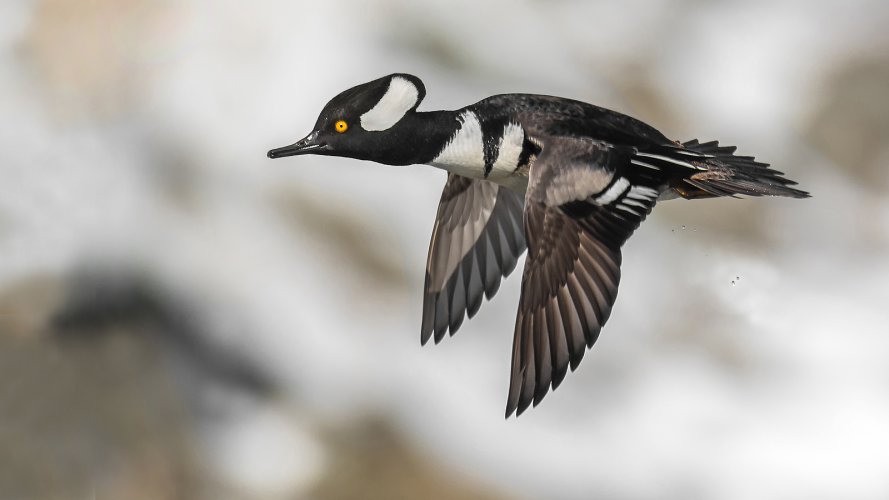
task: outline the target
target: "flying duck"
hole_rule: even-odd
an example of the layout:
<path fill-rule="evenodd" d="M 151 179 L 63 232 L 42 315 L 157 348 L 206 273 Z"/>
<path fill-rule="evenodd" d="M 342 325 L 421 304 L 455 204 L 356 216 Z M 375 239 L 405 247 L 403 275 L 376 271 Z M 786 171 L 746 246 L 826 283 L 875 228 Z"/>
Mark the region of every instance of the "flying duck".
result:
<path fill-rule="evenodd" d="M 804 198 L 809 194 L 789 186 L 797 184 L 752 157 L 734 155 L 735 147 L 719 146 L 717 142 L 673 141 L 651 126 L 629 116 L 580 101 L 544 95 L 520 94 L 495 95 L 455 111 L 416 111 L 427 92 L 420 78 L 407 74 L 393 74 L 353 87 L 337 95 L 323 108 L 311 133 L 294 144 L 268 151 L 269 158 L 309 154 L 347 157 L 391 165 L 428 164 L 448 171 L 433 230 L 426 267 L 421 335 L 423 345 L 431 338 L 437 343 L 458 330 L 467 314 L 471 319 L 486 296 L 489 300 L 497 291 L 502 277 L 509 275 L 528 246 L 513 340 L 510 384 L 506 407 L 506 417 L 536 405 L 562 382 L 569 368 L 573 371 L 599 336 L 616 298 L 620 276 L 621 247 L 659 201 L 679 197 L 690 199 L 744 195 Z"/>

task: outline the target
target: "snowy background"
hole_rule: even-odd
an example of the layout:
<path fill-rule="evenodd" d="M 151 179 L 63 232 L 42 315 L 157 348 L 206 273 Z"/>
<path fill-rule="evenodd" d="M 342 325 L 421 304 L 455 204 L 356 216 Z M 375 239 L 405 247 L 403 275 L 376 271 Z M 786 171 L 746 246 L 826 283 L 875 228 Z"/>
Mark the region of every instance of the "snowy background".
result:
<path fill-rule="evenodd" d="M 885 0 L 821 1 L 442 2 L 381 0 L 362 2 L 158 0 L 17 0 L 0 2 L 0 498 L 265 499 L 435 498 L 678 499 L 889 499 L 889 30 L 889 4 Z M 519 273 L 455 337 L 421 349 L 419 337 L 424 260 L 444 173 L 428 167 L 385 167 L 346 159 L 303 157 L 269 162 L 264 153 L 306 135 L 325 102 L 341 90 L 395 71 L 420 75 L 429 90 L 422 109 L 455 109 L 498 92 L 533 92 L 581 99 L 638 116 L 675 139 L 716 139 L 771 163 L 814 195 L 808 200 L 772 199 L 677 201 L 661 204 L 625 247 L 622 288 L 611 320 L 579 369 L 539 406 L 516 419 L 503 420 Z"/>

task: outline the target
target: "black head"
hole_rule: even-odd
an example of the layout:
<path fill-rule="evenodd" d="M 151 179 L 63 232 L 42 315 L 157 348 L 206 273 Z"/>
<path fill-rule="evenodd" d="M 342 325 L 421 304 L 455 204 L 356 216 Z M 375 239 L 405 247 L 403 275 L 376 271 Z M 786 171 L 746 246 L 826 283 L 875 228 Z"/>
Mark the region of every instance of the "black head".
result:
<path fill-rule="evenodd" d="M 306 154 L 330 155 L 372 160 L 388 163 L 386 153 L 391 147 L 394 137 L 400 135 L 410 126 L 405 123 L 405 117 L 412 116 L 425 95 L 425 87 L 419 78 L 406 74 L 392 74 L 347 90 L 334 97 L 322 110 L 312 132 L 294 144 L 269 151 L 267 157 L 272 158 Z"/>

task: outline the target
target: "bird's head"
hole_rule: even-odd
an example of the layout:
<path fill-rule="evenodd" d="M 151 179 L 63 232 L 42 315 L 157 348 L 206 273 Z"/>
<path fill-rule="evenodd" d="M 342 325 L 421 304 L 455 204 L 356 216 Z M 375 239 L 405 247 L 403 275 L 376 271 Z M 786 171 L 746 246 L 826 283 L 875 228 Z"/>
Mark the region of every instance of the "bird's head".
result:
<path fill-rule="evenodd" d="M 425 87 L 419 78 L 406 74 L 393 74 L 354 87 L 341 93 L 328 102 L 321 112 L 311 133 L 293 144 L 268 151 L 268 158 L 277 158 L 296 155 L 311 154 L 350 157 L 392 163 L 385 157 L 397 137 L 405 133 L 405 117 L 413 114 L 425 95 Z"/>

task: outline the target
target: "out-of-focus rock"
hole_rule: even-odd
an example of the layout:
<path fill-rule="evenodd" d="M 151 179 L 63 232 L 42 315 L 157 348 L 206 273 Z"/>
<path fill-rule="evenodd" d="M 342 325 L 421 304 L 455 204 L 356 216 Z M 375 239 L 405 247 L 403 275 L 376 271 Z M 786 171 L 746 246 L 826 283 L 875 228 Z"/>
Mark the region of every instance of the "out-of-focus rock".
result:
<path fill-rule="evenodd" d="M 199 471 L 192 447 L 184 400 L 168 370 L 168 359 L 153 328 L 147 324 L 115 323 L 94 327 L 90 334 L 67 339 L 51 322 L 63 291 L 59 280 L 41 276 L 6 289 L 0 300 L 0 311 L 14 311 L 4 315 L 0 345 L 0 498 L 56 499 L 57 498 L 194 499 Z"/>
<path fill-rule="evenodd" d="M 237 393 L 257 405 L 272 392 L 272 382 L 246 360 L 233 355 L 201 333 L 200 314 L 175 294 L 166 292 L 140 273 L 89 269 L 64 278 L 47 276 L 25 280 L 4 289 L 0 303 L 0 498 L 96 498 L 171 499 L 218 498 L 213 492 L 230 487 L 207 471 L 198 431 L 203 421 L 222 418 L 228 410 L 218 402 L 220 395 Z"/>
<path fill-rule="evenodd" d="M 64 293 L 62 279 L 48 275 L 30 277 L 9 285 L 5 288 L 0 289 L 0 337 L 35 338 L 42 332 L 46 331 L 50 317 L 48 313 L 55 310 L 61 306 Z"/>
<path fill-rule="evenodd" d="M 79 343 L 80 339 L 101 336 L 106 332 L 122 329 L 133 335 L 146 335 L 161 348 L 166 348 L 174 362 L 169 368 L 177 370 L 180 378 L 197 386 L 213 381 L 252 394 L 263 396 L 274 393 L 274 383 L 248 358 L 225 348 L 222 342 L 214 342 L 212 321 L 204 317 L 204 311 L 186 296 L 164 288 L 140 272 L 102 269 L 89 269 L 75 274 L 69 281 L 63 306 L 52 314 L 53 333 L 64 342 Z M 192 394 L 189 399 L 199 401 L 199 394 Z M 200 388 L 187 387 L 198 392 Z"/>
<path fill-rule="evenodd" d="M 651 69 L 651 61 L 640 60 L 620 67 L 604 69 L 612 82 L 614 87 L 628 105 L 627 112 L 639 118 L 664 132 L 668 137 L 681 140 L 681 137 L 673 137 L 683 129 L 682 116 L 673 106 L 668 96 L 664 94 L 659 84 L 657 76 Z"/>
<path fill-rule="evenodd" d="M 355 427 L 346 429 L 331 429 L 329 433 L 329 466 L 326 474 L 314 489 L 312 497 L 321 500 L 411 500 L 415 499 L 436 500 L 452 499 L 475 500 L 493 500 L 505 497 L 471 479 L 449 469 L 413 447 L 407 439 L 395 431 L 391 423 L 383 419 L 370 419 L 359 422 Z"/>
<path fill-rule="evenodd" d="M 142 59 L 152 46 L 152 40 L 160 40 L 164 29 L 172 29 L 172 25 L 163 26 L 166 5 L 155 0 L 96 0 L 88 2 L 71 2 L 63 0 L 41 0 L 34 12 L 32 23 L 22 46 L 23 54 L 48 97 L 52 98 L 53 110 L 64 117 L 81 115 L 94 116 L 114 116 L 125 110 L 133 95 L 147 75 L 147 61 Z"/>
<path fill-rule="evenodd" d="M 827 80 L 805 133 L 808 141 L 866 189 L 884 191 L 889 188 L 889 59 L 853 62 L 838 68 Z"/>
<path fill-rule="evenodd" d="M 260 462 L 275 459 L 262 452 L 250 472 L 240 472 L 241 483 L 207 466 L 236 467 L 231 457 L 256 453 L 269 447 L 268 436 L 252 435 L 263 428 L 254 423 L 223 439 L 230 418 L 219 392 L 233 389 L 241 393 L 231 411 L 239 421 L 251 416 L 290 437 L 300 420 L 307 433 L 316 431 L 310 414 L 288 416 L 288 412 L 260 411 L 272 386 L 267 378 L 202 336 L 200 314 L 178 295 L 164 290 L 141 273 L 91 269 L 63 278 L 49 276 L 24 280 L 0 293 L 0 311 L 5 311 L 0 338 L 0 498 L 119 498 L 138 499 L 253 498 L 291 498 L 314 482 L 313 496 L 320 499 L 389 499 L 438 498 L 493 499 L 501 497 L 475 481 L 444 467 L 416 448 L 385 418 L 340 422 L 319 435 L 326 466 L 303 479 L 283 490 L 269 490 L 266 479 L 269 473 L 293 476 L 303 471 L 282 471 L 280 464 Z M 211 433 L 210 451 L 220 451 L 220 443 L 239 447 L 209 458 L 199 436 Z M 300 464 L 300 450 L 284 450 L 294 464 Z M 307 434 L 295 443 L 313 443 L 314 434 Z"/>

